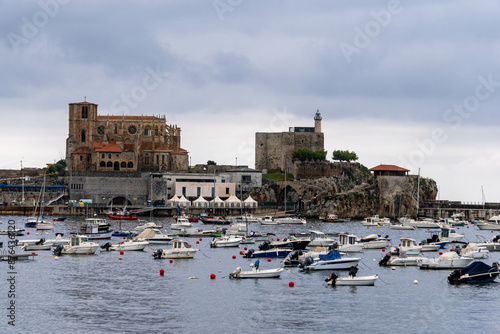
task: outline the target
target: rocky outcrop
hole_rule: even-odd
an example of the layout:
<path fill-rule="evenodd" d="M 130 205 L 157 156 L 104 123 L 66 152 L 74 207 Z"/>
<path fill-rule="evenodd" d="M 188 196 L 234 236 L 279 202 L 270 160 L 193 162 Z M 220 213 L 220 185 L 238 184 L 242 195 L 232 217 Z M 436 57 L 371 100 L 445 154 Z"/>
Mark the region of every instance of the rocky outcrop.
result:
<path fill-rule="evenodd" d="M 382 217 L 396 218 L 408 214 L 415 217 L 418 203 L 422 203 L 427 200 L 434 200 L 437 195 L 437 186 L 434 180 L 423 178 L 419 179 L 415 176 L 380 176 L 375 178 L 360 164 L 343 163 L 332 165 L 334 176 L 310 180 L 300 180 L 286 183 L 286 201 L 295 202 L 303 201 L 306 215 L 312 217 L 323 216 L 335 212 L 339 217 L 352 218 L 361 218 L 377 214 Z M 253 190 L 251 196 L 261 202 L 284 202 L 285 188 L 285 182 L 275 182 Z M 420 191 L 417 198 L 417 188 Z"/>

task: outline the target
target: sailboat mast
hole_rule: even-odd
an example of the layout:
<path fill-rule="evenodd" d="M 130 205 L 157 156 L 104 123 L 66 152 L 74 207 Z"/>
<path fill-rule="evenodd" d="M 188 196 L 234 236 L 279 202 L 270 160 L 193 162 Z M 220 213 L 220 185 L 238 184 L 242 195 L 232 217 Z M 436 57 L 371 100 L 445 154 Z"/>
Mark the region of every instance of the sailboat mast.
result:
<path fill-rule="evenodd" d="M 417 200 L 416 217 L 418 221 L 419 209 L 419 198 L 420 194 L 419 190 L 420 184 L 420 167 L 418 170 L 417 187 Z"/>
<path fill-rule="evenodd" d="M 287 171 L 285 166 L 285 170 L 284 185 L 284 206 L 285 216 L 286 214 L 286 207 L 287 203 L 286 198 L 286 177 Z"/>

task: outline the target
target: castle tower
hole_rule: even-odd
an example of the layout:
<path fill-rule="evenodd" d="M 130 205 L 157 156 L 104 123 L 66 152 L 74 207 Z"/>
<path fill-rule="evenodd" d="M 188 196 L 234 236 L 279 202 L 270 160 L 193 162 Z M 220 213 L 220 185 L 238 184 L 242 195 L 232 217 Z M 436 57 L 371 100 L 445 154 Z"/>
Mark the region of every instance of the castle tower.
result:
<path fill-rule="evenodd" d="M 315 122 L 315 133 L 321 133 L 321 122 L 322 118 L 320 113 L 319 110 L 319 108 L 315 114 L 314 118 Z"/>

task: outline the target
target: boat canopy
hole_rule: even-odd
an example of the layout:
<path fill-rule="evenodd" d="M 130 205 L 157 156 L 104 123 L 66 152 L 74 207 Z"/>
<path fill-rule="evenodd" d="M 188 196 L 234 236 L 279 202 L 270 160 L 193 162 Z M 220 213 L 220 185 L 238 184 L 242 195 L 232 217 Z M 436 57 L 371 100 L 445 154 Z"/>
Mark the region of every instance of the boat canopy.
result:
<path fill-rule="evenodd" d="M 478 275 L 484 273 L 490 272 L 490 269 L 492 272 L 496 272 L 496 270 L 491 270 L 494 269 L 494 268 L 481 261 L 475 261 L 470 264 L 462 269 L 461 268 L 462 275 L 468 274 L 469 276 Z"/>
<path fill-rule="evenodd" d="M 155 233 L 154 229 L 150 228 L 146 228 L 136 237 L 139 238 L 146 238 L 144 239 L 153 238 L 155 234 Z"/>
<path fill-rule="evenodd" d="M 341 259 L 341 258 L 340 254 L 338 250 L 333 250 L 331 251 L 325 255 L 321 254 L 319 256 L 319 260 L 325 261 L 330 260 L 334 260 Z"/>

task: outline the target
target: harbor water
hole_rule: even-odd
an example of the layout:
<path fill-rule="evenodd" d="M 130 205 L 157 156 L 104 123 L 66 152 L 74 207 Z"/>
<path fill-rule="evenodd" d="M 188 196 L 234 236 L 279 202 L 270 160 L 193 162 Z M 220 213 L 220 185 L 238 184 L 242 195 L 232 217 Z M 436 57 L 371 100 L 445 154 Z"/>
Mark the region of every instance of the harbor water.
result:
<path fill-rule="evenodd" d="M 171 247 L 167 245 L 149 245 L 144 251 L 119 253 L 99 249 L 95 255 L 68 256 L 63 255 L 56 259 L 50 251 L 37 251 L 33 261 L 17 261 L 11 269 L 7 261 L 0 261 L 2 275 L 0 287 L 1 314 L 0 333 L 9 333 L 223 333 L 459 333 L 499 332 L 500 326 L 497 315 L 500 296 L 500 280 L 489 284 L 452 286 L 445 279 L 451 270 L 422 270 L 416 267 L 379 267 L 378 262 L 388 250 L 367 250 L 350 256 L 360 256 L 358 276 L 379 274 L 379 278 L 373 287 L 331 287 L 324 280 L 332 271 L 301 272 L 298 268 L 286 268 L 279 279 L 231 280 L 227 276 L 239 266 L 248 271 L 255 260 L 241 257 L 240 253 L 245 247 L 257 249 L 259 245 L 242 245 L 237 248 L 209 248 L 210 238 L 185 238 L 193 247 L 201 249 L 192 260 L 155 260 L 151 254 L 155 249 Z M 392 245 L 399 245 L 399 238 L 409 236 L 418 242 L 431 236 L 426 229 L 410 231 L 391 230 L 386 227 L 364 227 L 359 222 L 327 223 L 311 220 L 306 225 L 272 226 L 250 225 L 251 230 L 275 233 L 279 238 L 313 229 L 328 233 L 349 232 L 359 237 L 371 234 L 390 235 Z M 47 232 L 26 228 L 30 235 L 18 236 L 17 239 L 51 238 L 58 232 L 64 233 L 64 237 L 77 230 L 84 218 L 69 217 L 64 222 L 54 222 L 55 230 Z M 465 234 L 465 241 L 479 241 L 477 234 L 490 238 L 500 232 L 482 231 L 471 225 L 458 228 L 457 232 Z M 17 228 L 24 228 L 25 217 L 4 217 L 0 229 L 7 229 L 9 221 L 14 221 Z M 260 259 L 260 269 L 279 268 L 281 259 L 273 258 L 270 263 L 265 259 Z M 163 225 L 167 232 L 176 233 L 168 230 L 173 218 L 154 218 L 155 223 Z M 500 261 L 500 252 L 490 252 L 490 258 L 483 261 L 490 265 L 495 261 Z M 133 228 L 138 222 L 122 222 L 122 229 Z M 2 234 L 3 252 L 6 253 L 8 237 Z M 213 228 L 198 222 L 193 227 Z M 123 238 L 113 237 L 111 243 L 119 243 Z M 437 251 L 424 255 L 437 258 Z M 15 247 L 16 254 L 23 253 L 20 247 Z M 12 322 L 12 305 L 14 305 L 14 327 Z M 346 271 L 337 273 L 342 277 L 347 276 Z M 118 227 L 116 221 L 112 221 L 113 229 Z M 160 276 L 161 268 L 166 272 Z"/>

